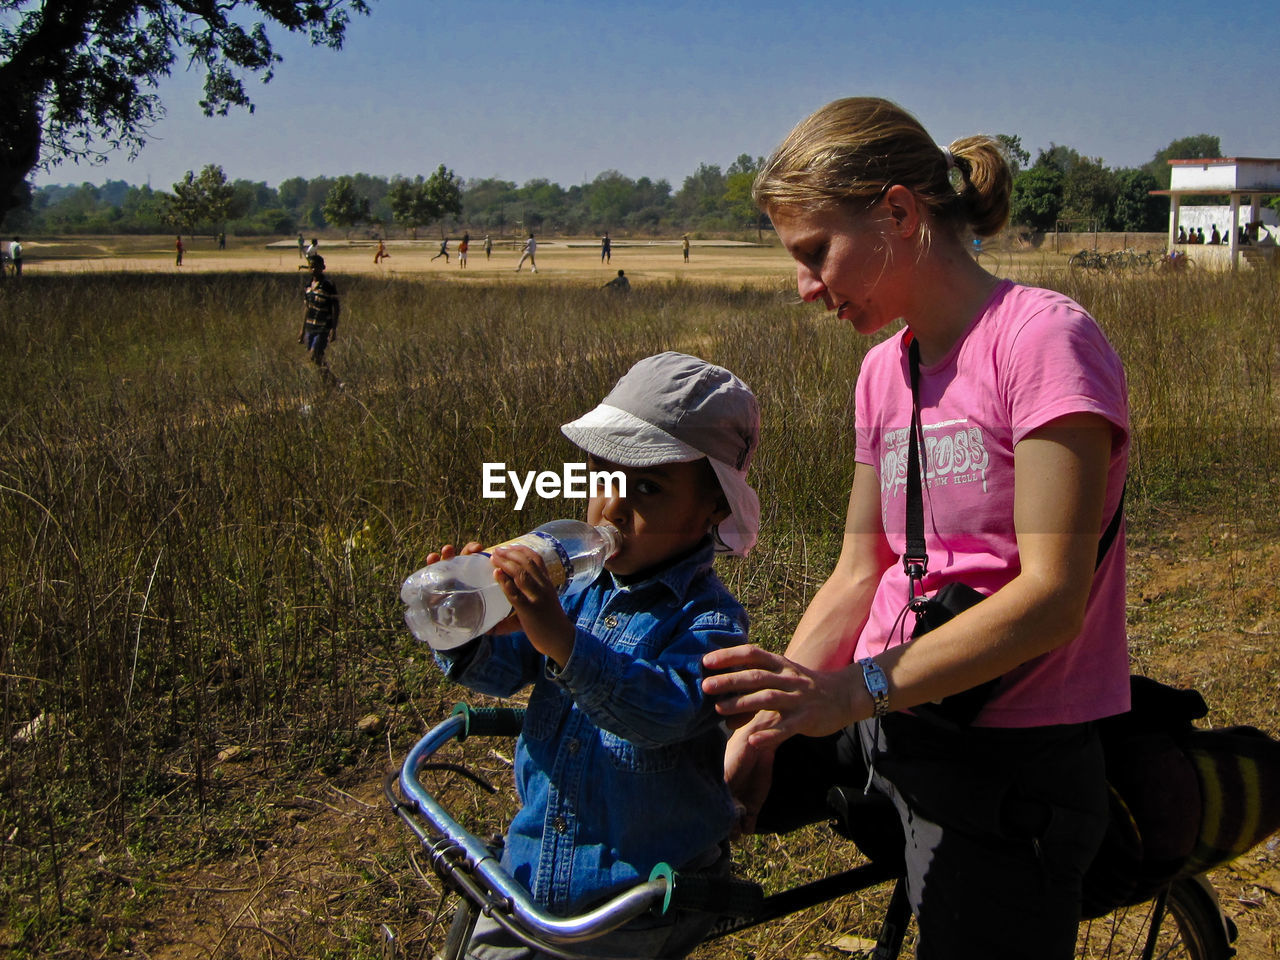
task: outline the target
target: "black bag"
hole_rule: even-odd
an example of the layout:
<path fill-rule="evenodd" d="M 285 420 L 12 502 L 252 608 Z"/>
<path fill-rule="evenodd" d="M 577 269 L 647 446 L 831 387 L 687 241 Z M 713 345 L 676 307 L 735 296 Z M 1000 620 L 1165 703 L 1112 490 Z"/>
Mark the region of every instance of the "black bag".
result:
<path fill-rule="evenodd" d="M 911 635 L 912 640 L 940 626 L 985 598 L 983 594 L 961 582 L 952 582 L 939 589 L 933 597 L 918 599 L 915 604 L 916 622 Z M 935 702 L 919 705 L 912 709 L 914 713 L 960 726 L 970 725 L 983 707 L 1000 681 L 996 678 Z"/>
<path fill-rule="evenodd" d="M 1192 876 L 1235 859 L 1280 829 L 1280 742 L 1255 728 L 1240 726 L 1206 730 L 1193 726 L 1209 712 L 1202 697 L 1196 690 L 1172 688 L 1140 675 L 1131 677 L 1131 711 L 1097 722 L 1105 756 L 1111 811 L 1106 837 L 1084 880 L 1085 915 L 1100 916 L 1121 905 L 1145 902 L 1173 879 Z"/>

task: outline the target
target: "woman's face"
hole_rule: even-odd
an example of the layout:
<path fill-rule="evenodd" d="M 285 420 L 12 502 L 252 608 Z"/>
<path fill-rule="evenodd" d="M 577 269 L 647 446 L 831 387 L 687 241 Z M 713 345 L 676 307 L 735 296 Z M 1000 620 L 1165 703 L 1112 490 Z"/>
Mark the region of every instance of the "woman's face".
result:
<path fill-rule="evenodd" d="M 883 200 L 868 212 L 855 214 L 836 207 L 808 211 L 796 206 L 775 206 L 768 211 L 780 239 L 797 264 L 797 287 L 801 298 L 807 302 L 822 300 L 828 310 L 850 323 L 859 333 L 872 334 L 905 314 L 907 287 L 904 269 L 910 255 L 895 241 L 893 217 Z"/>

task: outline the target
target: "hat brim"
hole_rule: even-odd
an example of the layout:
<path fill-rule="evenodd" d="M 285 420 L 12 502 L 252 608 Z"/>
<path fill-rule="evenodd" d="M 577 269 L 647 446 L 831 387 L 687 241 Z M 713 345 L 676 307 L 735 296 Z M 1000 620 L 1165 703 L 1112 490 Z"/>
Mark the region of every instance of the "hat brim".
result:
<path fill-rule="evenodd" d="M 576 420 L 561 426 L 561 432 L 574 444 L 594 456 L 624 466 L 643 467 L 678 462 L 687 462 L 702 458 L 705 454 L 654 425 L 624 410 L 602 403 Z"/>
<path fill-rule="evenodd" d="M 714 530 L 717 552 L 746 556 L 757 540 L 760 511 L 758 496 L 746 479 L 746 472 L 707 455 L 656 426 L 622 409 L 603 403 L 576 420 L 561 426 L 561 431 L 571 442 L 591 455 L 621 466 L 644 467 L 697 460 L 705 457 L 711 465 L 730 509 L 729 515 Z"/>

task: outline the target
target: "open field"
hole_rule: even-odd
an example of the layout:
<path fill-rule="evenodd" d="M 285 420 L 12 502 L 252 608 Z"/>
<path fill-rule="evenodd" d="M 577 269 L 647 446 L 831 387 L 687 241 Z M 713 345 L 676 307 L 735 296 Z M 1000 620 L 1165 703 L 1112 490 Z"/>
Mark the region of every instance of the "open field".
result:
<path fill-rule="evenodd" d="M 791 283 L 792 262 L 775 241 L 691 240 L 690 262 L 683 263 L 679 240 L 614 240 L 611 262 L 602 264 L 598 238 L 538 239 L 538 280 L 600 285 L 623 269 L 634 284 L 682 280 L 771 285 Z M 201 273 L 233 271 L 287 271 L 303 264 L 294 240 L 230 239 L 227 250 L 218 250 L 210 237 L 184 238 L 186 249 L 182 268 L 174 267 L 173 237 L 126 238 L 114 237 L 24 241 L 27 271 L 88 273 L 124 271 Z M 473 239 L 465 271 L 458 266 L 456 237 L 450 241 L 450 260 L 437 259 L 439 239 L 386 241 L 390 259 L 378 265 L 372 262 L 377 243 L 367 240 L 322 239 L 320 246 L 329 273 L 394 278 L 450 277 L 471 283 L 527 282 L 531 274 L 527 263 L 520 275 L 515 272 L 523 244 L 511 238 L 496 241 L 491 259 L 486 260 L 480 236 Z M 1048 243 L 1043 250 L 1011 250 L 994 247 L 990 255 L 993 268 L 1003 275 L 1022 275 L 1065 268 L 1067 256 L 1079 246 L 1063 246 L 1064 253 L 1054 253 Z"/>
<path fill-rule="evenodd" d="M 753 613 L 753 640 L 779 649 L 837 553 L 852 462 L 852 384 L 867 342 L 795 297 L 790 263 L 777 248 L 695 247 L 686 267 L 677 246 L 616 247 L 612 265 L 600 266 L 597 246 L 539 244 L 539 275 L 513 272 L 518 252 L 472 253 L 467 271 L 430 261 L 436 242 L 397 248 L 387 269 L 372 265 L 372 248 L 320 244 L 344 299 L 343 324 L 330 358 L 343 390 L 317 379 L 296 343 L 303 281 L 295 249 L 194 241 L 179 272 L 163 239 L 35 241 L 22 284 L 0 287 L 0 410 L 0 919 L 0 943 L 14 958 L 382 958 L 382 925 L 396 933 L 402 958 L 429 957 L 440 942 L 438 884 L 380 798 L 381 777 L 463 692 L 447 687 L 400 622 L 397 585 L 439 542 L 507 537 L 579 506 L 541 502 L 522 511 L 477 496 L 482 461 L 540 470 L 573 458 L 556 425 L 595 404 L 635 358 L 663 349 L 689 350 L 736 370 L 760 395 L 765 429 L 753 474 L 764 508 L 761 543 L 749 559 L 722 564 L 722 576 Z M 1130 640 L 1135 670 L 1206 692 L 1213 725 L 1246 723 L 1280 733 L 1279 501 L 1274 474 L 1280 455 L 1280 287 L 1267 275 L 1117 278 L 1065 272 L 1065 256 L 1012 253 L 1001 272 L 1060 287 L 1095 312 L 1127 364 L 1136 441 L 1128 504 Z M 1280 954 L 1280 847 L 1275 839 L 1213 875 L 1245 960 Z M 732 939 L 698 958 L 849 956 L 831 945 L 846 935 L 866 936 L 875 906 L 857 897 Z M 737 857 L 772 889 L 843 862 L 851 851 L 820 829 L 739 844 Z M 594 289 L 622 267 L 636 284 L 629 298 Z M 505 786 L 508 760 L 482 747 L 473 757 Z"/>

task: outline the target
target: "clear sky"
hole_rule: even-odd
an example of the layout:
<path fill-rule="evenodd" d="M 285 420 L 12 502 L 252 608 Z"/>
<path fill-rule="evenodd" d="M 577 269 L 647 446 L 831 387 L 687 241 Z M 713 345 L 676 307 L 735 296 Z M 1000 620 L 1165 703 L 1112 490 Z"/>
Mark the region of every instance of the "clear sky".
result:
<path fill-rule="evenodd" d="M 517 182 L 543 177 L 567 187 L 613 168 L 632 178 L 667 179 L 675 189 L 703 162 L 727 167 L 739 154 L 766 155 L 798 120 L 831 99 L 849 95 L 885 95 L 914 112 L 940 143 L 977 132 L 1017 134 L 1031 154 L 1056 142 L 1114 167 L 1139 165 L 1176 138 L 1202 133 L 1218 135 L 1225 155 L 1280 157 L 1276 102 L 1280 67 L 1280 14 L 1273 0 L 1241 0 L 1228 4 L 1179 0 L 986 0 L 838 0 L 699 0 L 695 2 L 494 0 L 372 0 L 372 15 L 353 19 L 342 52 L 314 49 L 278 30 L 270 32 L 284 60 L 271 83 L 249 82 L 257 112 L 205 119 L 198 109 L 201 75 L 181 72 L 159 87 L 168 112 L 135 162 L 120 156 L 102 167 L 64 164 L 36 177 L 37 184 L 119 180 L 166 190 L 188 170 L 219 163 L 229 177 L 277 184 L 290 176 L 429 174 L 441 162 L 465 179 L 493 176 Z"/>

